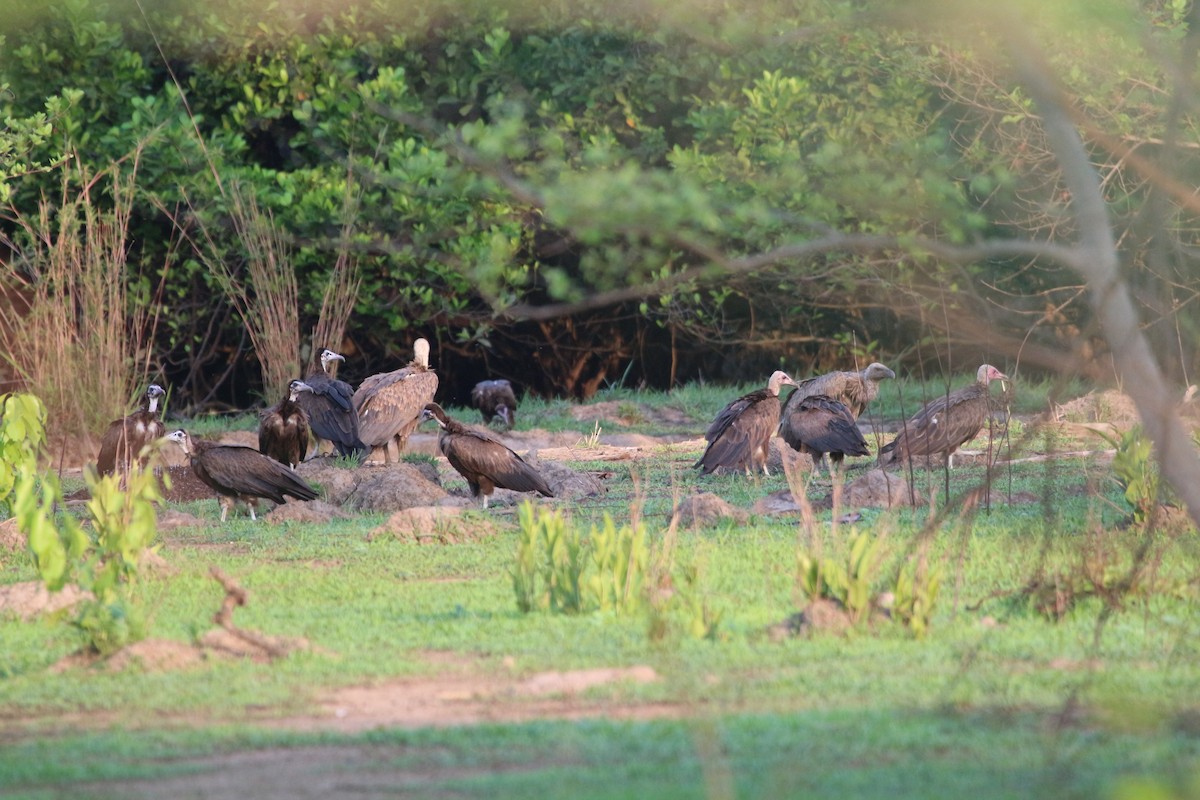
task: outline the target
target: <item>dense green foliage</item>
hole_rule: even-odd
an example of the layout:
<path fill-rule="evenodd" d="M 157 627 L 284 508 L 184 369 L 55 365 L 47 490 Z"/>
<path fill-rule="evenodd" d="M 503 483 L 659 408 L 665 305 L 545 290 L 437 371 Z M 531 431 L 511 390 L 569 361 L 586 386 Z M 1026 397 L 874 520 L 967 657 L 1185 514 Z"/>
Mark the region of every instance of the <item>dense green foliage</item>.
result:
<path fill-rule="evenodd" d="M 56 177 L 28 170 L 67 153 L 91 166 L 136 159 L 140 194 L 132 234 L 144 292 L 164 275 L 155 359 L 185 399 L 245 399 L 261 382 L 237 317 L 194 245 L 236 267 L 247 257 L 229 218 L 231 185 L 247 186 L 289 238 L 300 292 L 302 332 L 311 328 L 334 254 L 350 246 L 364 271 L 347 341 L 338 345 L 351 351 L 350 379 L 404 359 L 415 334 L 430 337 L 449 393 L 461 397 L 483 367 L 507 373 L 538 394 L 586 396 L 619 379 L 663 385 L 694 376 L 744 379 L 783 363 L 798 373 L 872 354 L 945 370 L 998 350 L 1041 368 L 1102 355 L 1078 299 L 1077 279 L 1047 265 L 997 261 L 956 268 L 901 251 L 769 258 L 753 269 L 731 270 L 729 260 L 802 244 L 829 231 L 968 242 L 985 235 L 1052 239 L 1072 236 L 1066 202 L 1030 100 L 1013 83 L 989 33 L 935 3 L 902 9 L 837 0 L 693 7 L 692 3 L 409 3 L 398 0 L 264 5 L 246 0 L 207 3 L 67 0 L 1 21 L 0 112 L 16 136 L 0 153 L 10 216 L 24 216 Z M 1185 12 L 1178 3 L 1022 5 L 1032 33 L 1053 43 L 1051 64 L 1074 95 L 1156 337 L 1188 341 L 1195 325 L 1182 311 L 1195 293 L 1186 249 L 1158 245 L 1188 238 L 1194 212 L 1168 187 L 1154 195 L 1145 168 L 1160 158 L 1182 182 L 1197 169 L 1193 158 L 1170 142 L 1195 138 L 1189 104 L 1170 102 L 1171 58 L 1187 58 Z M 567 317 L 519 318 L 553 301 L 594 301 Z M 1195 357 L 1189 344 L 1178 352 L 1179 367 L 1190 373 Z M 923 22 L 940 13 L 947 25 L 932 30 Z"/>

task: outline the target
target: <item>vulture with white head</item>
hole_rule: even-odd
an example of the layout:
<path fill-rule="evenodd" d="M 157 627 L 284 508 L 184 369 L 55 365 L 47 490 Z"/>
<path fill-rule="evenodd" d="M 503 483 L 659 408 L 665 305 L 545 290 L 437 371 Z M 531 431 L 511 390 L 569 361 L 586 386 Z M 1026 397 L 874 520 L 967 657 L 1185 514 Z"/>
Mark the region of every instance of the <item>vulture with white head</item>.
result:
<path fill-rule="evenodd" d="M 783 385 L 797 385 L 784 371 L 776 371 L 771 376 L 766 387 L 747 394 L 731 402 L 717 414 L 705 435 L 708 444 L 703 455 L 694 466 L 709 474 L 718 469 L 745 471 L 748 475 L 760 467 L 765 475 L 770 475 L 766 465 L 769 441 L 779 425 L 780 413 L 779 392 Z"/>
<path fill-rule="evenodd" d="M 310 428 L 318 443 L 318 452 L 322 440 L 330 441 L 338 455 L 362 460 L 369 450 L 360 438 L 358 415 L 352 400 L 354 392 L 349 384 L 333 377 L 331 365 L 337 361 L 344 361 L 345 357 L 326 348 L 320 355 L 320 368 L 314 368 L 304 380 L 312 391 L 300 393 L 296 401 L 308 416 Z"/>
<path fill-rule="evenodd" d="M 262 412 L 258 434 L 259 442 L 259 452 L 295 469 L 306 458 L 309 446 L 310 427 L 307 415 L 297 401 L 302 392 L 312 392 L 312 387 L 300 380 L 292 380 L 289 385 L 288 394 L 278 403 Z"/>
<path fill-rule="evenodd" d="M 465 478 L 474 497 L 482 496 L 483 508 L 487 508 L 488 499 L 496 487 L 523 492 L 535 491 L 545 497 L 554 497 L 553 492 L 542 475 L 489 431 L 465 425 L 449 417 L 437 403 L 428 403 L 422 412 L 421 421 L 432 419 L 439 425 L 439 448 L 454 469 Z"/>
<path fill-rule="evenodd" d="M 256 519 L 255 509 L 259 499 L 269 499 L 279 504 L 284 503 L 286 495 L 304 501 L 317 499 L 317 492 L 285 465 L 260 453 L 251 447 L 218 444 L 206 441 L 194 440 L 183 430 L 176 430 L 165 437 L 178 444 L 189 458 L 192 471 L 197 478 L 217 493 L 221 511 L 221 522 L 225 522 L 228 510 L 239 500 L 247 504 L 251 519 Z"/>
<path fill-rule="evenodd" d="M 438 375 L 429 365 L 430 344 L 425 338 L 419 338 L 414 343 L 414 358 L 404 368 L 370 376 L 363 381 L 353 396 L 353 402 L 359 418 L 359 432 L 363 442 L 373 448 L 383 448 L 385 464 L 397 461 L 409 438 L 420 422 L 422 411 L 427 404 L 433 402 L 439 383 Z"/>
<path fill-rule="evenodd" d="M 515 412 L 517 408 L 517 400 L 510 381 L 503 379 L 484 380 L 475 385 L 471 393 L 472 405 L 479 410 L 485 424 L 494 424 L 502 430 L 511 430 L 515 424 Z"/>
<path fill-rule="evenodd" d="M 977 370 L 976 381 L 967 386 L 933 399 L 907 421 L 903 425 L 895 439 L 880 449 L 880 461 L 885 465 L 906 461 L 916 456 L 946 455 L 948 467 L 952 467 L 952 455 L 961 445 L 974 438 L 984 427 L 992 413 L 993 403 L 989 393 L 989 385 L 992 380 L 999 380 L 1003 389 L 1008 377 L 993 366 L 984 363 Z"/>
<path fill-rule="evenodd" d="M 145 446 L 165 435 L 165 427 L 159 417 L 158 406 L 159 399 L 165 395 L 164 388 L 152 383 L 144 394 L 144 401 L 140 409 L 125 417 L 111 422 L 101 440 L 96 469 L 101 476 L 117 472 L 127 473 Z"/>

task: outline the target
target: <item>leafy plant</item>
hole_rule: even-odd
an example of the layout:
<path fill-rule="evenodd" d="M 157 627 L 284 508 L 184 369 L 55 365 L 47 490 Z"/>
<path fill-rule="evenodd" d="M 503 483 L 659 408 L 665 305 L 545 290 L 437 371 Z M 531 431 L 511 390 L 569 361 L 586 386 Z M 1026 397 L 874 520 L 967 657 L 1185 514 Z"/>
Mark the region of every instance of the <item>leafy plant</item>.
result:
<path fill-rule="evenodd" d="M 1159 501 L 1162 488 L 1160 477 L 1153 456 L 1153 445 L 1139 424 L 1118 437 L 1099 431 L 1095 432 L 1116 449 L 1112 464 L 1114 476 L 1123 490 L 1126 501 L 1131 505 L 1134 525 L 1144 527 L 1150 520 Z"/>
<path fill-rule="evenodd" d="M 577 614 L 600 610 L 629 613 L 642 609 L 649 556 L 645 533 L 641 526 L 625 526 L 619 529 L 607 514 L 603 528 L 593 527 L 586 541 L 564 518 L 561 512 L 535 508 L 531 502 L 524 502 L 518 510 L 521 531 L 511 575 L 518 608 L 526 614 L 534 610 L 546 610 L 556 613 Z"/>
<path fill-rule="evenodd" d="M 797 553 L 800 587 L 810 603 L 819 599 L 826 599 L 838 602 L 846 609 L 852 623 L 857 624 L 867 618 L 873 606 L 872 586 L 878 570 L 883 539 L 872 537 L 868 531 L 861 531 L 851 539 L 845 565 L 831 559 L 819 559 L 802 550 Z"/>
<path fill-rule="evenodd" d="M 72 516 L 55 514 L 64 494 L 55 474 L 39 474 L 37 461 L 45 441 L 45 408 L 34 395 L 5 396 L 0 424 L 0 499 L 11 489 L 11 506 L 19 529 L 26 535 L 40 578 L 52 592 L 72 581 L 86 593 L 71 623 L 81 632 L 86 648 L 105 656 L 144 635 L 144 624 L 132 597 L 140 561 L 157 533 L 155 504 L 163 500 L 156 469 L 158 445 L 152 445 L 144 467 L 136 465 L 128 474 L 100 476 L 90 469 L 84 474 L 91 497 L 86 506 L 93 533 L 91 537 Z"/>
<path fill-rule="evenodd" d="M 916 562 L 909 562 L 899 570 L 894 587 L 891 611 L 893 618 L 908 628 L 917 639 L 923 639 L 928 631 L 940 589 L 941 577 L 941 566 L 929 568 Z"/>

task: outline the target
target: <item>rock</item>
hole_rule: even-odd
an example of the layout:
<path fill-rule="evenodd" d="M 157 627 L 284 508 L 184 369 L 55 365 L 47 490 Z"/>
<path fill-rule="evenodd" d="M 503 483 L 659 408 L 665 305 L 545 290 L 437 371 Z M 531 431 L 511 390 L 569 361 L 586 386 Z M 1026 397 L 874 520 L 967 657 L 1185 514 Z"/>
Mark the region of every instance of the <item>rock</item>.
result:
<path fill-rule="evenodd" d="M 703 492 L 682 499 L 675 508 L 673 512 L 682 523 L 695 527 L 709 525 L 726 520 L 732 520 L 742 525 L 748 520 L 748 514 L 743 510 L 735 508 L 727 502 L 713 493 Z"/>
<path fill-rule="evenodd" d="M 429 480 L 419 468 L 403 462 L 380 470 L 373 470 L 365 474 L 347 503 L 352 506 L 363 511 L 393 511 L 420 506 L 430 506 L 438 504 L 449 495 L 439 484 Z"/>
<path fill-rule="evenodd" d="M 558 500 L 598 496 L 605 494 L 607 490 L 600 480 L 590 473 L 576 471 L 558 462 L 538 462 L 535 458 L 532 462 L 546 480 Z"/>
<path fill-rule="evenodd" d="M 206 524 L 203 520 L 189 513 L 174 509 L 160 507 L 157 514 L 157 527 L 159 532 L 172 531 L 180 528 L 195 527 L 200 527 Z"/>

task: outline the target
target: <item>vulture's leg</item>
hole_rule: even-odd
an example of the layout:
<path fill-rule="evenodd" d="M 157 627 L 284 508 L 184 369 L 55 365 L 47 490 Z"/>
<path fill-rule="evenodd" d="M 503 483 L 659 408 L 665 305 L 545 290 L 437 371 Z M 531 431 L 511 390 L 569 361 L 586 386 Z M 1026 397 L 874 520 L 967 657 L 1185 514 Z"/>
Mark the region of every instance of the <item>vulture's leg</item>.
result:
<path fill-rule="evenodd" d="M 249 511 L 250 517 L 252 521 L 256 521 L 256 512 L 255 514 L 256 499 L 248 499 L 247 506 Z"/>
<path fill-rule="evenodd" d="M 226 520 L 229 507 L 232 503 L 230 499 L 222 495 L 222 496 L 218 498 L 221 511 L 220 518 L 220 522 L 224 523 Z"/>
<path fill-rule="evenodd" d="M 385 448 L 385 456 L 384 461 L 385 465 L 392 463 L 398 463 L 400 459 L 399 454 L 399 445 L 397 437 L 394 436 L 387 441 Z"/>
<path fill-rule="evenodd" d="M 484 493 L 482 496 L 483 500 L 482 507 L 485 511 L 488 507 L 488 494 Z"/>

